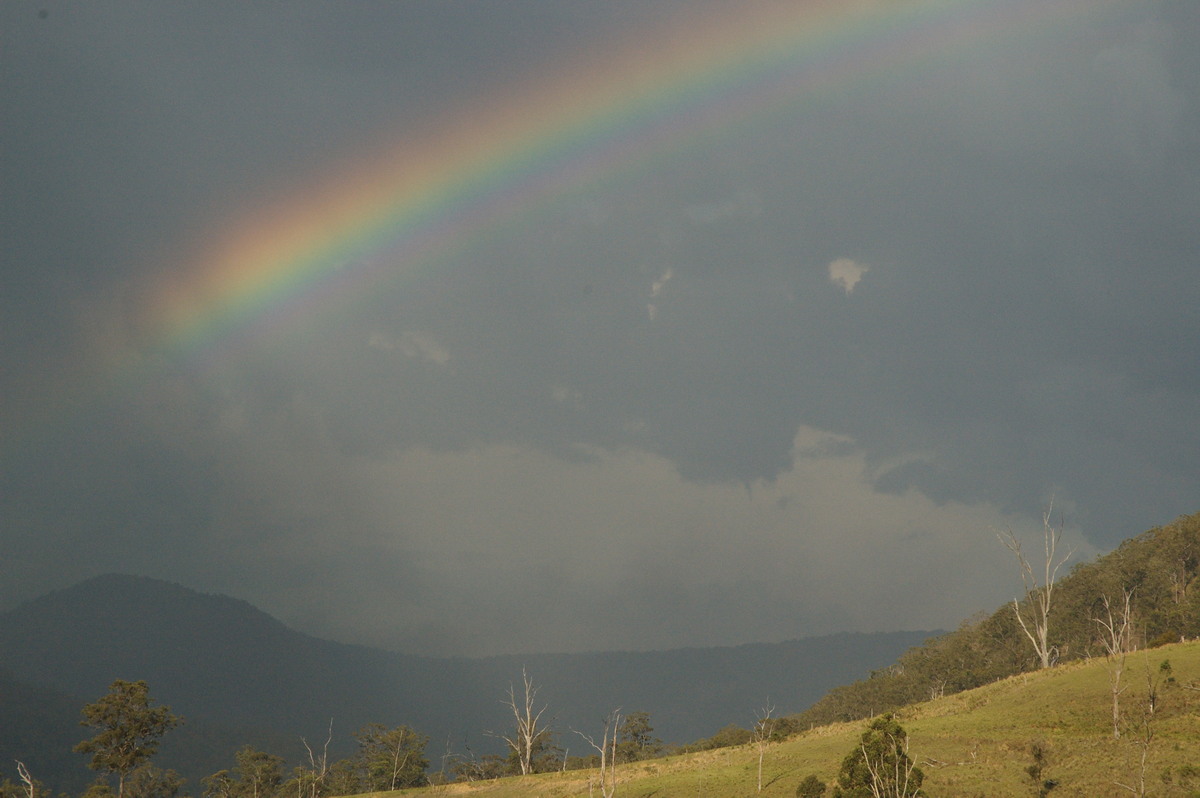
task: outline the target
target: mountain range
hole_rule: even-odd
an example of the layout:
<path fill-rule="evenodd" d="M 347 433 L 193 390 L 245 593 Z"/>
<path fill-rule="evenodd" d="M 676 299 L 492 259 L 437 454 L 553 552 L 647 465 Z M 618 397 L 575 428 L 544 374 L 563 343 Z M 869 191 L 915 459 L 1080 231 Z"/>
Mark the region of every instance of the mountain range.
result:
<path fill-rule="evenodd" d="M 479 754 L 499 751 L 503 744 L 488 731 L 505 732 L 512 720 L 503 700 L 525 670 L 538 688 L 537 696 L 566 748 L 573 744 L 569 729 L 591 729 L 613 708 L 649 712 L 657 736 L 669 743 L 685 743 L 711 734 L 728 723 L 749 726 L 767 701 L 782 715 L 803 710 L 831 689 L 893 662 L 899 654 L 935 633 L 923 631 L 836 635 L 777 643 L 662 651 L 511 655 L 475 659 L 424 657 L 323 640 L 298 632 L 244 601 L 146 577 L 109 574 L 45 595 L 0 615 L 0 763 L 20 759 L 53 788 L 74 789 L 90 780 L 82 757 L 69 749 L 88 734 L 77 725 L 81 706 L 102 696 L 113 679 L 147 680 L 152 697 L 186 719 L 185 726 L 165 738 L 159 761 L 194 780 L 231 764 L 234 750 L 247 742 L 298 762 L 303 740 L 319 746 L 332 731 L 331 755 L 350 753 L 353 732 L 368 723 L 407 724 L 430 736 L 429 758 L 435 762 L 446 752 Z"/>

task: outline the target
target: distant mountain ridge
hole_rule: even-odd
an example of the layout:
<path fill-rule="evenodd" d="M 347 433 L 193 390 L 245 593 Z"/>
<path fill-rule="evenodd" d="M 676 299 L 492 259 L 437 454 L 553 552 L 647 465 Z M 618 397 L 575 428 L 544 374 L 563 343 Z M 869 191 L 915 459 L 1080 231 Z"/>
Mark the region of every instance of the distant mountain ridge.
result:
<path fill-rule="evenodd" d="M 666 651 L 494 656 L 481 659 L 421 657 L 322 640 L 294 630 L 246 602 L 223 595 L 208 595 L 153 578 L 110 574 L 41 596 L 0 616 L 0 667 L 12 674 L 12 683 L 56 693 L 54 731 L 45 732 L 47 739 L 82 739 L 77 708 L 103 694 L 114 678 L 147 680 L 153 697 L 187 719 L 193 728 L 221 727 L 223 740 L 236 730 L 255 730 L 256 739 L 287 739 L 298 749 L 300 736 L 323 741 L 331 720 L 335 731 L 330 753 L 349 750 L 351 733 L 369 722 L 410 725 L 431 737 L 439 757 L 447 739 L 455 752 L 496 750 L 498 743 L 483 730 L 506 730 L 511 720 L 500 700 L 526 667 L 558 729 L 589 727 L 614 707 L 650 712 L 656 735 L 676 744 L 698 739 L 731 722 L 747 726 L 768 697 L 781 713 L 799 712 L 835 687 L 894 661 L 902 652 L 931 636 L 932 631 L 835 635 L 783 643 Z M 233 748 L 223 752 L 210 738 L 205 755 L 184 755 L 193 779 L 231 763 Z M 65 696 L 79 700 L 69 733 L 60 729 Z M 21 750 L 0 750 L 0 761 L 23 755 Z M 299 756 L 297 750 L 274 750 L 285 757 Z M 15 744 L 0 736 L 0 747 Z"/>

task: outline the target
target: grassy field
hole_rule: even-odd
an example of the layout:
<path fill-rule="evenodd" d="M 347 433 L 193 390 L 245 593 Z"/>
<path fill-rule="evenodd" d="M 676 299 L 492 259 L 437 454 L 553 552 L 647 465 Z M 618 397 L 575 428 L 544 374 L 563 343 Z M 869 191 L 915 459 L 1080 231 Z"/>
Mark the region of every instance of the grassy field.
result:
<path fill-rule="evenodd" d="M 1187 776 L 1186 766 L 1200 767 L 1200 691 L 1188 686 L 1200 687 L 1200 643 L 1186 643 L 1133 653 L 1127 658 L 1121 704 L 1127 727 L 1118 741 L 1112 735 L 1109 675 L 1105 660 L 1071 663 L 1048 671 L 1014 677 L 978 689 L 908 707 L 896 714 L 910 735 L 910 754 L 926 772 L 925 793 L 933 798 L 1029 796 L 1038 794 L 1025 770 L 1032 762 L 1030 745 L 1038 741 L 1049 752 L 1043 777 L 1059 782 L 1053 798 L 1137 795 L 1117 782 L 1138 788 L 1149 672 L 1161 681 L 1145 767 L 1145 796 L 1200 796 L 1200 775 Z M 624 765 L 618 771 L 618 797 L 633 798 L 684 796 L 794 796 L 797 784 L 811 772 L 832 784 L 842 759 L 868 724 L 861 722 L 821 727 L 769 746 L 763 762 L 763 792 L 756 794 L 758 753 L 751 745 Z M 401 791 L 387 795 L 436 795 L 508 798 L 588 796 L 595 771 L 577 771 Z M 1159 665 L 1169 659 L 1174 681 L 1169 683 Z"/>

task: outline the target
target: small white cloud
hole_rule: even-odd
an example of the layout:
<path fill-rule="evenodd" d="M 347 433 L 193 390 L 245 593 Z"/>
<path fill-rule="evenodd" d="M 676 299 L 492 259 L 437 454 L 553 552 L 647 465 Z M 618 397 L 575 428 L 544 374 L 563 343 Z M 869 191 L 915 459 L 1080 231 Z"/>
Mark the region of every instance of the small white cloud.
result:
<path fill-rule="evenodd" d="M 418 331 L 404 331 L 398 339 L 381 332 L 373 332 L 368 340 L 368 346 L 383 351 L 398 351 L 406 357 L 420 359 L 440 365 L 445 364 L 450 358 L 450 354 L 431 334 Z"/>
<path fill-rule="evenodd" d="M 849 258 L 840 258 L 829 263 L 829 278 L 831 282 L 842 287 L 848 296 L 860 281 L 865 273 L 869 270 L 867 266 L 860 264 Z"/>
<path fill-rule="evenodd" d="M 661 277 L 652 284 L 650 294 L 651 299 L 655 299 L 659 297 L 667 284 L 673 276 L 673 269 L 668 267 Z M 648 315 L 651 321 L 655 320 L 657 315 L 657 304 L 651 301 L 647 306 Z"/>
<path fill-rule="evenodd" d="M 654 298 L 658 297 L 667 283 L 673 276 L 673 269 L 669 267 L 659 279 L 652 284 L 651 293 L 651 297 Z"/>

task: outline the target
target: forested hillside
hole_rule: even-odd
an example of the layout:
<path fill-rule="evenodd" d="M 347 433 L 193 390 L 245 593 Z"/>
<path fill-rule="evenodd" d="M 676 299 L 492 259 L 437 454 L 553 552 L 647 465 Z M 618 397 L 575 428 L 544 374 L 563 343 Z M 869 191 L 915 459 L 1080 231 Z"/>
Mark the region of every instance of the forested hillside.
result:
<path fill-rule="evenodd" d="M 1106 617 L 1105 598 L 1115 606 L 1127 590 L 1131 595 L 1131 643 L 1140 648 L 1200 637 L 1200 512 L 1126 540 L 1118 549 L 1094 561 L 1076 564 L 1053 590 L 1048 629 L 1050 647 L 1060 662 L 1104 655 L 1101 621 Z M 958 629 L 908 651 L 892 666 L 875 671 L 869 678 L 835 689 L 795 719 L 802 726 L 863 718 L 918 701 L 955 693 L 1038 668 L 1040 663 L 1010 604 L 984 617 L 969 619 Z M 1014 561 L 1014 593 L 1022 586 Z M 1031 596 L 1026 596 L 1022 609 L 1029 618 Z"/>

